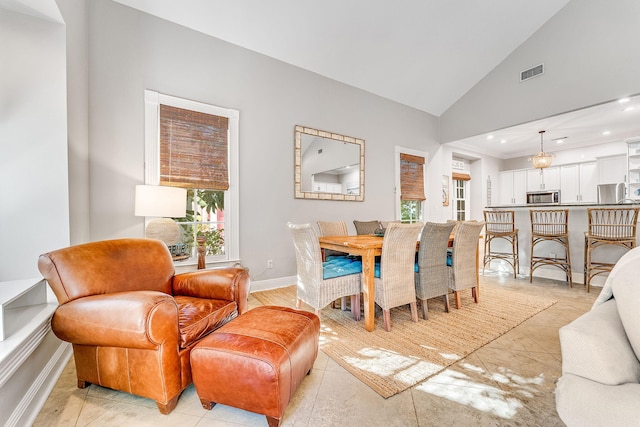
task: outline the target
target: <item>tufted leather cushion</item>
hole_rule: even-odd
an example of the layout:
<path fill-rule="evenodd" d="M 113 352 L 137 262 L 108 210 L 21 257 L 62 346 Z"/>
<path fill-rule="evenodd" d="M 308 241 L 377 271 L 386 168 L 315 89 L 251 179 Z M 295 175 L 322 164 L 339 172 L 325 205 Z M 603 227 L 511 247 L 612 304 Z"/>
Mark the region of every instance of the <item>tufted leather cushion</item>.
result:
<path fill-rule="evenodd" d="M 207 335 L 212 331 L 218 328 L 237 316 L 237 306 L 235 302 L 223 300 L 215 300 L 183 296 L 174 296 L 175 300 L 178 305 L 178 316 L 180 340 L 180 348 L 185 348 Z"/>

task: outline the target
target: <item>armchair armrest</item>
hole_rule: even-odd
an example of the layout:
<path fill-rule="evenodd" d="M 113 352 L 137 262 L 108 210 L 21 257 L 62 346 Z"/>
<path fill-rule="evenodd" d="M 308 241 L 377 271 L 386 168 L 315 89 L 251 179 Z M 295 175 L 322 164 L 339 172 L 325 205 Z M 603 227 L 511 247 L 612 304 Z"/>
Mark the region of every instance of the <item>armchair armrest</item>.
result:
<path fill-rule="evenodd" d="M 236 302 L 239 314 L 244 313 L 247 309 L 250 284 L 248 270 L 243 268 L 229 267 L 215 269 L 194 271 L 178 274 L 174 276 L 172 286 L 174 295 L 181 295 L 202 298 L 227 300 Z"/>
<path fill-rule="evenodd" d="M 178 307 L 172 296 L 158 291 L 130 291 L 110 294 L 94 295 L 73 300 L 56 308 L 52 321 L 52 329 L 59 339 L 81 345 L 124 347 L 146 349 L 155 349 L 158 345 L 172 341 L 178 345 Z"/>

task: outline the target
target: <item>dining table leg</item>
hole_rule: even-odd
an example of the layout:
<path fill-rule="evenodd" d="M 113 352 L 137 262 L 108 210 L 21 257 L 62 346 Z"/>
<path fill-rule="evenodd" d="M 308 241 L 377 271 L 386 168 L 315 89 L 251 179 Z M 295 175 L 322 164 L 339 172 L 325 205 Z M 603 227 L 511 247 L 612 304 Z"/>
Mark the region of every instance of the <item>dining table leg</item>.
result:
<path fill-rule="evenodd" d="M 374 276 L 375 260 L 374 250 L 367 250 L 362 256 L 363 286 L 363 297 L 365 329 L 370 332 L 375 329 L 375 321 L 374 317 L 375 311 L 375 300 L 374 302 L 375 291 Z"/>

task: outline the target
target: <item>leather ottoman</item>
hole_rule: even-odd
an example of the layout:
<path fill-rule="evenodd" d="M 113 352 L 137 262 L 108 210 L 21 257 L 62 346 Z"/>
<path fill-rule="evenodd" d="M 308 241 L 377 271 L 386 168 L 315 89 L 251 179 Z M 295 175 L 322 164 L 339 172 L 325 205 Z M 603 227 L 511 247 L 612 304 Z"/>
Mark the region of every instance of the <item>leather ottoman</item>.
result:
<path fill-rule="evenodd" d="M 191 363 L 193 382 L 203 407 L 208 410 L 218 403 L 265 415 L 269 426 L 278 426 L 288 403 L 305 376 L 309 373 L 317 357 L 320 321 L 314 313 L 276 306 L 261 306 L 248 311 L 202 339 L 191 351 Z"/>

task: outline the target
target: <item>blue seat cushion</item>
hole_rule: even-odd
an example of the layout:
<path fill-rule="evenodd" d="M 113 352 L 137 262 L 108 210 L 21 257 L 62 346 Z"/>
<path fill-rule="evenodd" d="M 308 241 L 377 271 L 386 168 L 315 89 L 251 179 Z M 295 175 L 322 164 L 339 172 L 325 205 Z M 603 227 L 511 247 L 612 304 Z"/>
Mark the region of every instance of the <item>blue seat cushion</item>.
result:
<path fill-rule="evenodd" d="M 330 256 L 327 261 L 323 262 L 323 279 L 328 279 L 353 274 L 362 273 L 362 264 L 360 259 L 346 256 Z"/>
<path fill-rule="evenodd" d="M 446 258 L 446 265 L 448 266 L 452 266 L 452 250 L 448 248 Z M 419 266 L 417 261 L 415 264 L 414 270 L 416 273 L 419 272 Z M 379 277 L 379 264 L 376 264 L 376 272 L 375 270 L 376 277 Z"/>

